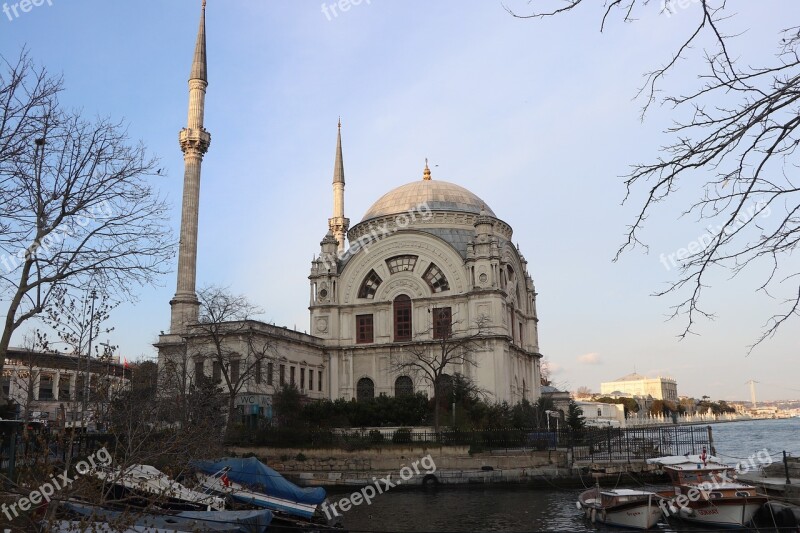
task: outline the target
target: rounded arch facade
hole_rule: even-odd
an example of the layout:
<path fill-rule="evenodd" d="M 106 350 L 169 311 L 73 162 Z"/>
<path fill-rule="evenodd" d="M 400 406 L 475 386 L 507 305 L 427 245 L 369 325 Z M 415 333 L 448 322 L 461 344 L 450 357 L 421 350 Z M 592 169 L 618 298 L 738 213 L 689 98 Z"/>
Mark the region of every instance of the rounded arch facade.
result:
<path fill-rule="evenodd" d="M 386 300 L 400 292 L 402 287 L 414 291 L 416 297 L 431 297 L 434 293 L 422 276 L 432 262 L 446 276 L 449 288 L 444 294 L 464 294 L 468 289 L 463 257 L 448 243 L 437 237 L 424 232 L 409 230 L 404 230 L 373 243 L 368 244 L 351 257 L 341 273 L 342 302 L 346 304 L 358 303 L 365 300 L 358 298 L 358 291 L 365 279 L 373 269 L 383 281 L 376 289 L 375 300 Z M 413 270 L 391 273 L 386 263 L 391 258 L 406 255 L 414 255 L 418 258 Z"/>

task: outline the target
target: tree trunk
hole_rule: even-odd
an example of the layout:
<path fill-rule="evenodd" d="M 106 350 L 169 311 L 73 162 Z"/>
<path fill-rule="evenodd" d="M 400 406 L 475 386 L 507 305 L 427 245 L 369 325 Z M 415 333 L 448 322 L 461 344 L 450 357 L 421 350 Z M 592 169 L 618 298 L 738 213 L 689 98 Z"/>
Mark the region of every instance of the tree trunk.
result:
<path fill-rule="evenodd" d="M 21 303 L 26 291 L 22 288 L 27 286 L 31 265 L 31 261 L 27 259 L 22 269 L 20 281 L 15 294 L 9 304 L 8 310 L 2 334 L 0 337 L 0 375 L 2 373 L 7 355 L 7 351 L 10 344 L 10 340 L 13 333 L 19 325 L 14 322 Z M 5 399 L 0 392 L 0 401 L 5 404 Z"/>
<path fill-rule="evenodd" d="M 226 424 L 226 436 L 230 435 L 233 425 L 234 416 L 235 410 L 235 404 L 236 394 L 230 394 L 228 402 L 228 414 Z"/>
<path fill-rule="evenodd" d="M 436 390 L 436 386 L 434 386 L 434 416 L 435 432 L 437 435 L 437 440 L 440 428 L 439 415 L 440 409 L 438 399 L 439 399 L 438 394 Z"/>

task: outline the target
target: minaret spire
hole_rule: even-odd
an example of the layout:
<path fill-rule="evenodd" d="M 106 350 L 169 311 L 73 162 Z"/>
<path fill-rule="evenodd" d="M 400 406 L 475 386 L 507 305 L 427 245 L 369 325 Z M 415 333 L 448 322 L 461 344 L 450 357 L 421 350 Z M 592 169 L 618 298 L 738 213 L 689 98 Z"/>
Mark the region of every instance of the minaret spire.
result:
<path fill-rule="evenodd" d="M 345 218 L 344 211 L 344 200 L 345 178 L 343 162 L 341 135 L 341 118 L 339 118 L 336 150 L 333 180 L 333 190 L 334 200 L 333 217 L 329 219 L 329 230 L 338 243 L 338 250 L 340 254 L 344 252 L 346 234 L 349 228 L 349 219 Z"/>
<path fill-rule="evenodd" d="M 177 281 L 177 289 L 174 297 L 170 302 L 172 310 L 170 333 L 184 333 L 190 323 L 197 322 L 199 305 L 196 293 L 197 236 L 198 232 L 199 197 L 202 160 L 210 145 L 210 134 L 204 129 L 204 110 L 206 90 L 208 84 L 207 73 L 205 20 L 206 1 L 203 0 L 196 44 L 189 80 L 189 95 L 188 126 L 179 132 L 179 143 L 184 156 L 185 165 Z"/>

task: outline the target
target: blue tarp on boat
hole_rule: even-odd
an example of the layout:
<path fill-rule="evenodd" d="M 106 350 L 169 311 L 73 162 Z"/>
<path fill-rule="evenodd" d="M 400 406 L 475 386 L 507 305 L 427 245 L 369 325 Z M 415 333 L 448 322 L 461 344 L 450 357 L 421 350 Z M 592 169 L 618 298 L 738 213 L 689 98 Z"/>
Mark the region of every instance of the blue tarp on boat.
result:
<path fill-rule="evenodd" d="M 287 480 L 276 471 L 262 463 L 255 458 L 224 458 L 217 461 L 196 461 L 191 464 L 208 475 L 214 475 L 225 468 L 229 469 L 227 476 L 232 481 L 259 491 L 269 495 L 305 504 L 318 505 L 326 499 L 326 491 L 323 487 L 302 488 Z"/>

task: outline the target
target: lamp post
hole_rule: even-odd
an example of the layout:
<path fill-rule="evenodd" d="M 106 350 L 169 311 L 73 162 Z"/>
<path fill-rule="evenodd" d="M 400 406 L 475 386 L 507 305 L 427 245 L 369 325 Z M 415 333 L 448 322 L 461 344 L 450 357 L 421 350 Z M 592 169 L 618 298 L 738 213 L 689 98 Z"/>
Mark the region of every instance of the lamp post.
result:
<path fill-rule="evenodd" d="M 96 295 L 96 290 L 92 289 L 90 294 L 91 302 L 90 310 L 89 333 L 87 359 L 84 380 L 84 392 L 82 400 L 82 424 L 85 429 L 86 419 L 85 421 L 88 396 L 90 389 L 89 378 L 90 380 L 90 373 L 91 351 L 93 339 L 93 330 L 94 310 Z"/>

